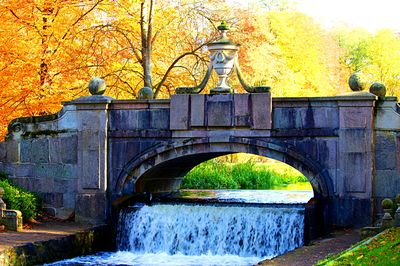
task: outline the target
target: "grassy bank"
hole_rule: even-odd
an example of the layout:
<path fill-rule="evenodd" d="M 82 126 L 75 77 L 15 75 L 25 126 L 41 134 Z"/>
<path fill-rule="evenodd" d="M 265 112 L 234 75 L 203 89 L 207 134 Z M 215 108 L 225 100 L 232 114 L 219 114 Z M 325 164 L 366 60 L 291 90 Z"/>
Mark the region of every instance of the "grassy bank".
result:
<path fill-rule="evenodd" d="M 316 264 L 317 266 L 355 265 L 365 265 L 384 266 L 399 265 L 400 259 L 400 228 L 391 228 L 375 236 L 362 241 L 350 248 L 334 256 L 329 256 L 324 260 Z"/>
<path fill-rule="evenodd" d="M 277 187 L 281 187 L 286 185 L 295 183 L 308 182 L 307 178 L 299 172 L 289 166 L 281 164 L 271 164 L 250 162 L 238 163 L 222 163 L 217 160 L 210 160 L 197 166 L 188 173 L 183 180 L 181 187 L 183 189 L 271 189 Z"/>

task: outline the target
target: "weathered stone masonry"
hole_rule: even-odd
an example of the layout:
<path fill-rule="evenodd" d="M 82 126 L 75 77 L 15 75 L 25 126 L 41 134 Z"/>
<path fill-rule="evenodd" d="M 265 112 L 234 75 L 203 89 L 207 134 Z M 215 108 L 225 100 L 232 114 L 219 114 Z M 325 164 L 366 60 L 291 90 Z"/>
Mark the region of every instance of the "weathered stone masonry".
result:
<path fill-rule="evenodd" d="M 374 95 L 365 93 L 334 97 L 307 98 L 271 98 L 269 93 L 247 94 L 195 95 L 174 95 L 171 100 L 116 100 L 102 96 L 85 97 L 64 104 L 63 110 L 55 116 L 23 119 L 18 119 L 10 124 L 8 140 L 0 143 L 0 170 L 7 172 L 14 181 L 30 190 L 39 192 L 46 203 L 60 210 L 75 210 L 77 219 L 100 222 L 108 220 L 112 203 L 135 192 L 154 192 L 169 191 L 177 189 L 183 176 L 197 164 L 217 156 L 237 152 L 244 152 L 265 156 L 282 161 L 298 169 L 308 177 L 316 196 L 324 202 L 325 223 L 343 226 L 369 224 L 380 207 L 373 205 L 383 197 L 392 197 L 400 191 L 400 140 L 398 134 L 400 127 L 400 116 L 397 111 L 397 99 L 388 97 L 383 101 L 378 101 Z"/>

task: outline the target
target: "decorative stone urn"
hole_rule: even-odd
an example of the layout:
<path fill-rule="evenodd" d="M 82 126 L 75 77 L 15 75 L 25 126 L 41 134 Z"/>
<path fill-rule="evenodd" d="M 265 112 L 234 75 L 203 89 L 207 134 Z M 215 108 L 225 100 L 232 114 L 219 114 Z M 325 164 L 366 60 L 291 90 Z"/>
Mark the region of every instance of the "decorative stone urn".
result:
<path fill-rule="evenodd" d="M 220 36 L 218 40 L 210 43 L 207 46 L 210 53 L 210 61 L 207 72 L 201 83 L 199 85 L 192 87 L 179 87 L 175 90 L 177 94 L 192 93 L 200 93 L 205 87 L 210 77 L 211 77 L 212 69 L 214 69 L 218 76 L 219 80 L 217 86 L 211 89 L 210 94 L 231 93 L 235 91 L 228 85 L 228 78 L 234 69 L 241 85 L 248 93 L 255 93 L 270 92 L 270 86 L 261 86 L 253 87 L 246 82 L 240 69 L 238 58 L 238 52 L 240 45 L 231 42 L 226 35 L 229 28 L 224 20 L 217 28 L 220 32 Z"/>
<path fill-rule="evenodd" d="M 232 93 L 233 91 L 227 82 L 228 77 L 234 68 L 234 64 L 238 49 L 239 49 L 239 45 L 233 43 L 228 40 L 227 36 L 227 32 L 229 29 L 224 21 L 218 27 L 218 29 L 221 33 L 221 37 L 217 41 L 213 42 L 208 45 L 208 49 L 211 53 L 210 58 L 214 69 L 219 77 L 219 81 L 217 86 L 209 91 L 212 93 Z"/>

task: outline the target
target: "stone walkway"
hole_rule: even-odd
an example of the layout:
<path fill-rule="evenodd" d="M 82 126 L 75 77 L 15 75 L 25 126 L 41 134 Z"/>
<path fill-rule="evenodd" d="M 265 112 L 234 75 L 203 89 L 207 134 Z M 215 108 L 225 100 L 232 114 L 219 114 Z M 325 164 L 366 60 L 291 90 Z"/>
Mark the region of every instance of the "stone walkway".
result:
<path fill-rule="evenodd" d="M 32 229 L 24 229 L 20 232 L 9 231 L 5 232 L 0 232 L 0 252 L 5 250 L 13 246 L 19 246 L 25 244 L 40 241 L 44 241 L 59 238 L 77 233 L 89 229 L 93 227 L 93 225 L 84 225 L 76 223 L 70 222 L 56 222 L 53 221 L 49 222 L 45 222 L 41 224 L 34 225 Z"/>
<path fill-rule="evenodd" d="M 261 262 L 259 265 L 268 266 L 272 265 L 275 266 L 311 266 L 320 260 L 324 259 L 327 255 L 332 254 L 336 254 L 348 248 L 352 245 L 358 242 L 360 239 L 358 230 L 338 230 L 333 233 L 333 237 L 315 240 L 312 245 L 304 246 L 268 261 Z"/>

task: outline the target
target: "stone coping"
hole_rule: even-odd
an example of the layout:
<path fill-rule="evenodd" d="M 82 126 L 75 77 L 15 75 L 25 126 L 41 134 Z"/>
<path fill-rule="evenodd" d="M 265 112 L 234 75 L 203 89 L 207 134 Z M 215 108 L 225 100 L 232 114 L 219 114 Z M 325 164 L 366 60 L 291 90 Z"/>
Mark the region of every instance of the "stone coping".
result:
<path fill-rule="evenodd" d="M 272 94 L 272 100 L 277 102 L 288 101 L 324 101 L 361 100 L 376 100 L 379 98 L 377 96 L 371 93 L 367 92 L 351 92 L 335 96 L 304 97 L 275 97 L 274 98 Z M 121 104 L 169 104 L 172 99 L 156 99 L 146 100 L 126 99 L 120 100 L 116 99 L 106 96 L 100 96 L 89 96 L 81 97 L 77 99 L 67 102 L 63 102 L 64 105 L 83 104 L 87 103 L 90 104 L 100 103 Z M 385 100 L 392 101 L 396 101 L 397 97 L 390 96 L 385 98 Z M 195 94 L 198 95 L 206 95 L 204 94 Z M 232 95 L 240 95 L 238 93 Z"/>

